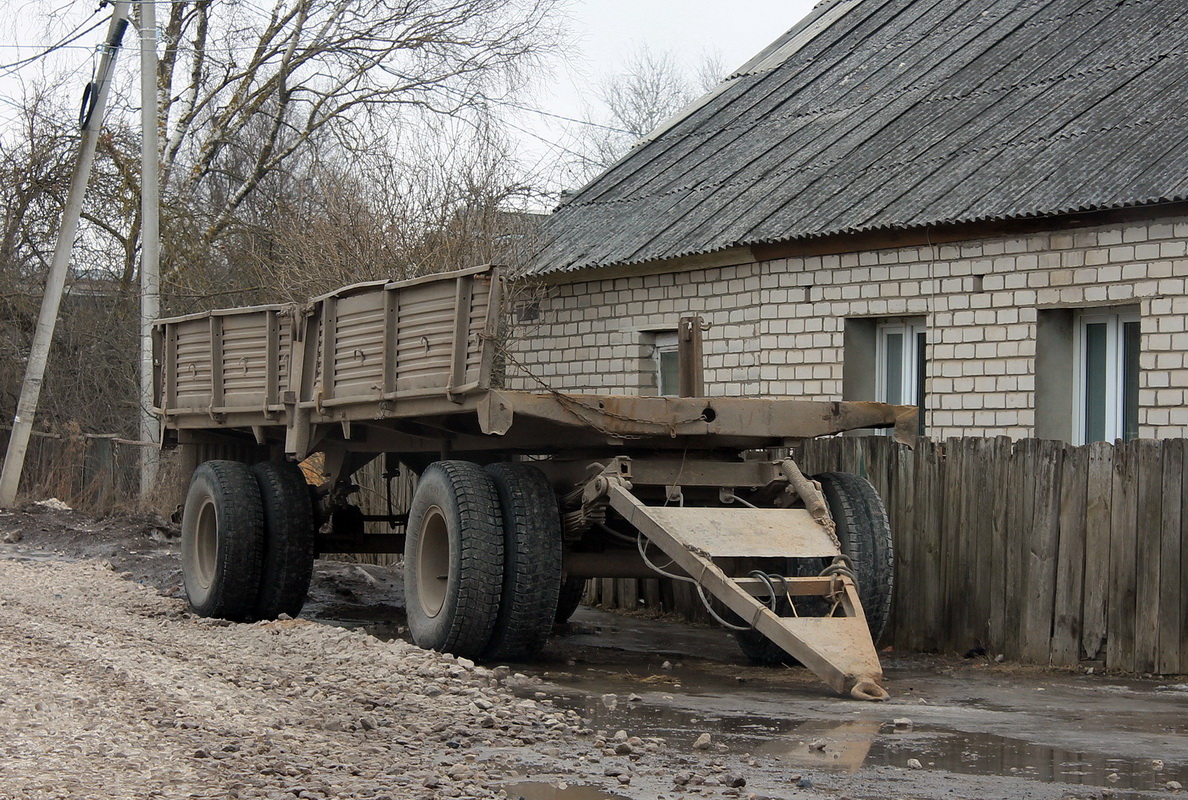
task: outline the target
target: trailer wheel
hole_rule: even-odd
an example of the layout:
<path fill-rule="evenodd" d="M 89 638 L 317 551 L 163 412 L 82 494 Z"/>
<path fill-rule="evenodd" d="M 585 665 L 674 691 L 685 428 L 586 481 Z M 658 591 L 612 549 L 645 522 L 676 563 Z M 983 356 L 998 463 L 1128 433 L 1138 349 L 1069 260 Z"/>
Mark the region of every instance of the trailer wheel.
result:
<path fill-rule="evenodd" d="M 259 488 L 249 466 L 238 462 L 217 460 L 204 462 L 194 471 L 187 495 L 182 518 L 181 560 L 184 585 L 191 608 L 200 616 L 242 620 L 253 616 L 260 581 L 264 543 L 264 521 Z"/>
<path fill-rule="evenodd" d="M 261 494 L 265 530 L 262 572 L 255 607 L 255 616 L 259 619 L 272 619 L 282 613 L 296 617 L 306 600 L 313 567 L 315 530 L 309 487 L 300 468 L 292 462 L 270 462 L 257 463 L 252 469 Z"/>
<path fill-rule="evenodd" d="M 533 657 L 545 646 L 552 631 L 561 589 L 561 522 L 557 499 L 548 480 L 540 470 L 527 464 L 499 463 L 486 467 L 498 494 L 504 535 L 504 565 L 502 595 L 493 633 L 484 656 L 493 659 L 521 660 Z"/>
<path fill-rule="evenodd" d="M 852 559 L 857 579 L 858 591 L 873 642 L 877 644 L 889 620 L 894 578 L 894 560 L 892 538 L 888 517 L 883 502 L 875 488 L 864 478 L 850 473 L 830 472 L 813 476 L 820 484 L 836 526 L 843 553 Z"/>
<path fill-rule="evenodd" d="M 481 655 L 491 638 L 499 608 L 504 562 L 503 526 L 497 494 L 490 476 L 476 464 L 460 461 L 441 461 L 428 466 L 420 478 L 410 510 L 405 553 L 405 587 L 409 630 L 418 646 L 472 658 Z"/>
<path fill-rule="evenodd" d="M 580 604 L 585 594 L 587 582 L 586 578 L 565 577 L 561 585 L 556 613 L 554 619 L 555 624 L 565 624 L 575 612 Z"/>

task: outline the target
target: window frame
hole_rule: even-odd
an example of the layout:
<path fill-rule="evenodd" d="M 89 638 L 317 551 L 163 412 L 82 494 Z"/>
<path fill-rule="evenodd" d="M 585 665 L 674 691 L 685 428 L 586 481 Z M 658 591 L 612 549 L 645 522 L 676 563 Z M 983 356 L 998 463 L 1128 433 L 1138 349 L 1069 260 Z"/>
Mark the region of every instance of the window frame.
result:
<path fill-rule="evenodd" d="M 1137 423 L 1135 427 L 1135 436 L 1126 437 L 1126 377 L 1124 373 L 1127 364 L 1126 343 L 1126 324 L 1139 324 L 1141 333 L 1141 318 L 1138 310 L 1121 310 L 1106 308 L 1080 309 L 1075 316 L 1073 330 L 1073 373 L 1074 391 L 1072 445 L 1085 445 L 1097 440 L 1109 442 L 1137 438 Z M 1103 439 L 1090 438 L 1087 428 L 1089 421 L 1087 407 L 1089 370 L 1087 362 L 1088 325 L 1105 324 L 1105 398 Z M 1131 357 L 1137 362 L 1141 349 L 1141 340 Z M 1137 403 L 1134 412 L 1137 418 Z"/>
<path fill-rule="evenodd" d="M 650 332 L 656 391 L 658 396 L 679 396 L 679 345 L 678 332 L 674 330 L 659 330 Z M 664 356 L 670 354 L 677 359 L 678 371 L 674 384 L 669 392 L 665 392 L 663 361 Z"/>
<path fill-rule="evenodd" d="M 921 361 L 926 364 L 927 328 L 925 319 L 910 317 L 880 319 L 876 325 L 875 348 L 875 396 L 877 401 L 898 405 L 918 405 L 923 412 L 922 400 L 926 375 L 921 373 Z M 888 391 L 889 369 L 888 336 L 897 333 L 903 337 L 900 356 L 900 376 L 901 390 L 898 397 L 892 398 Z M 919 338 L 922 334 L 925 338 L 922 346 Z"/>

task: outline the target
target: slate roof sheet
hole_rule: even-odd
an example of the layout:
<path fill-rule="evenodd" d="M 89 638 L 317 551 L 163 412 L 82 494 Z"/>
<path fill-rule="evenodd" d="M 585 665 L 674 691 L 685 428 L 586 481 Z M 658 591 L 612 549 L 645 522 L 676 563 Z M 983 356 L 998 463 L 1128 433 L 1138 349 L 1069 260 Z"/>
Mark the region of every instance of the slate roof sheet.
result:
<path fill-rule="evenodd" d="M 1179 0 L 825 0 L 808 17 L 567 201 L 544 223 L 543 244 L 532 269 L 541 273 L 710 253 L 734 247 L 858 232 L 1043 216 L 1186 200 L 1188 191 L 1188 4 Z"/>

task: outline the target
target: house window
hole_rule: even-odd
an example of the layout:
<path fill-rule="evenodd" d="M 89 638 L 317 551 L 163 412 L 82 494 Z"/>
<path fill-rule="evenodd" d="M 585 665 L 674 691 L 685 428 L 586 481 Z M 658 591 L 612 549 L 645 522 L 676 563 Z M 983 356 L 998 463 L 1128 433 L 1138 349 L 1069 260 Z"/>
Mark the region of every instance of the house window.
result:
<path fill-rule="evenodd" d="M 679 392 L 679 351 L 677 331 L 659 331 L 652 334 L 653 359 L 656 378 L 657 393 L 662 396 L 677 396 Z"/>
<path fill-rule="evenodd" d="M 1138 408 L 1140 328 L 1138 314 L 1131 312 L 1104 313 L 1096 310 L 1082 312 L 1077 316 L 1074 332 L 1074 382 L 1076 389 L 1074 408 L 1074 443 L 1081 444 L 1097 441 L 1130 440 L 1138 437 Z"/>
<path fill-rule="evenodd" d="M 923 320 L 899 320 L 879 322 L 877 333 L 876 376 L 876 399 L 887 403 L 903 405 L 915 405 L 923 409 L 926 344 L 926 334 Z"/>
<path fill-rule="evenodd" d="M 918 433 L 923 436 L 926 366 L 926 326 L 924 317 L 883 318 L 850 318 L 846 320 L 844 332 L 843 400 L 875 400 L 893 404 L 917 406 L 920 410 Z"/>

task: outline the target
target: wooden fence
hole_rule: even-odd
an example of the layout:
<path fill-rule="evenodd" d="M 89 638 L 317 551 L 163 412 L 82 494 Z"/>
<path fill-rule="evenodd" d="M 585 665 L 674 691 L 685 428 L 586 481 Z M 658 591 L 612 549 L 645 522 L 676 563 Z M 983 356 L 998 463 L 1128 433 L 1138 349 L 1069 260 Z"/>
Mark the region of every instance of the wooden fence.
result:
<path fill-rule="evenodd" d="M 883 437 L 840 437 L 807 442 L 799 459 L 806 472 L 847 471 L 868 477 L 886 501 L 896 546 L 896 578 L 892 624 L 882 641 L 901 650 L 960 653 L 981 648 L 989 654 L 1032 663 L 1069 666 L 1088 661 L 1126 672 L 1174 674 L 1188 672 L 1188 509 L 1185 469 L 1186 440 L 1152 440 L 1074 447 L 1046 440 L 974 439 L 920 440 L 912 450 Z M 595 581 L 594 597 L 612 605 L 633 606 L 641 600 L 700 617 L 696 601 L 677 590 L 644 581 Z"/>
<path fill-rule="evenodd" d="M 22 474 L 19 498 L 44 499 L 55 497 L 78 509 L 94 513 L 103 513 L 116 509 L 130 509 L 139 507 L 139 480 L 140 460 L 144 446 L 112 434 L 83 434 L 70 425 L 64 431 L 51 433 L 36 431 L 30 439 Z M 0 456 L 7 447 L 10 429 L 0 427 Z"/>

